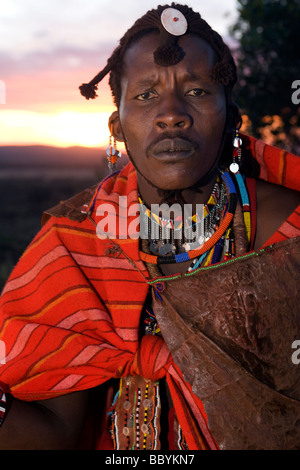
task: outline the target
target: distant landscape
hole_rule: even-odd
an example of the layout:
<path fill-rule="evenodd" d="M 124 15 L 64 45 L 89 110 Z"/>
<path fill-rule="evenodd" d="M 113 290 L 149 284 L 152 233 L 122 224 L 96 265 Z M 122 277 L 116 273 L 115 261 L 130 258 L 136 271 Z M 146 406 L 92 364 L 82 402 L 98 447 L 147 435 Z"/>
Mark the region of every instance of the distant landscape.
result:
<path fill-rule="evenodd" d="M 0 173 L 7 169 L 22 167 L 23 169 L 44 168 L 56 169 L 61 167 L 66 168 L 92 168 L 104 170 L 106 164 L 105 153 L 105 148 L 70 147 L 66 148 L 45 146 L 41 145 L 27 146 L 0 146 Z"/>
<path fill-rule="evenodd" d="M 40 228 L 41 215 L 43 211 L 72 196 L 86 188 L 95 184 L 108 174 L 105 149 L 77 147 L 61 148 L 42 146 L 0 146 L 0 199 L 1 203 L 0 222 L 0 292 L 14 266 L 25 249 Z M 120 166 L 126 165 L 127 160 L 124 156 L 120 161 Z"/>

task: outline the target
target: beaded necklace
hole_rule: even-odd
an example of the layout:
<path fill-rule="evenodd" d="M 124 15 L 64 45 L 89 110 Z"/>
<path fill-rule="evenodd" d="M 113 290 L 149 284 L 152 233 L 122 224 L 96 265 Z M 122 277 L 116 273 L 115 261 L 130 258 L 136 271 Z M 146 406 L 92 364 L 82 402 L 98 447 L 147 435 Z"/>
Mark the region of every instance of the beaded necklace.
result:
<path fill-rule="evenodd" d="M 207 239 L 210 238 L 223 214 L 226 195 L 225 185 L 221 182 L 220 178 L 218 178 L 207 204 L 197 204 L 197 213 L 191 216 L 182 216 L 180 207 L 180 214 L 173 219 L 167 219 L 159 216 L 144 205 L 140 197 L 139 198 L 141 218 L 141 238 L 148 239 L 150 251 L 155 254 L 164 255 L 171 253 L 182 253 L 202 246 Z"/>
<path fill-rule="evenodd" d="M 139 197 L 139 202 L 142 208 L 144 214 L 147 218 L 151 222 L 159 226 L 163 229 L 168 229 L 176 231 L 178 230 L 182 230 L 184 223 L 184 219 L 181 214 L 177 216 L 174 220 L 160 217 L 145 206 L 140 196 Z M 213 207 L 218 201 L 220 197 L 220 179 L 218 178 L 210 197 L 207 203 L 202 205 L 203 207 L 203 213 L 201 219 L 198 212 L 192 216 L 187 217 L 187 219 L 191 224 L 200 222 L 202 218 L 206 219 L 211 213 Z"/>
<path fill-rule="evenodd" d="M 158 265 L 163 264 L 167 264 L 180 263 L 198 258 L 210 251 L 214 247 L 218 247 L 216 251 L 220 251 L 220 241 L 229 227 L 233 219 L 237 202 L 237 192 L 233 180 L 227 171 L 221 174 L 221 177 L 225 185 L 227 194 L 228 202 L 224 208 L 222 217 L 219 224 L 213 234 L 198 248 L 189 250 L 182 253 L 176 254 L 172 252 L 169 256 L 165 256 L 149 254 L 142 251 L 140 251 L 140 257 L 144 262 Z"/>

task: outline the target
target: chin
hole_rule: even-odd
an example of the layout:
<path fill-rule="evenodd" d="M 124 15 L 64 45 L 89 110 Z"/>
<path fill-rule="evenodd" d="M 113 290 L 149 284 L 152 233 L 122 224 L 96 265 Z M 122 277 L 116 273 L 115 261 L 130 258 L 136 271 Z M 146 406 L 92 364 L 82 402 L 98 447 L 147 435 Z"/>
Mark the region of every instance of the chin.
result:
<path fill-rule="evenodd" d="M 159 189 L 157 190 L 166 191 L 179 191 L 187 189 L 191 187 L 193 185 L 174 184 L 176 183 L 163 184 L 159 183 L 161 184 L 155 184 L 155 186 Z"/>
<path fill-rule="evenodd" d="M 171 191 L 173 191 L 178 190 L 176 191 L 188 189 L 196 185 L 201 178 L 202 180 L 202 176 L 200 174 L 198 178 L 193 177 L 193 178 L 185 176 L 186 177 L 182 177 L 171 179 L 163 177 L 159 180 L 161 181 L 154 182 L 155 186 L 159 187 L 162 190 Z"/>

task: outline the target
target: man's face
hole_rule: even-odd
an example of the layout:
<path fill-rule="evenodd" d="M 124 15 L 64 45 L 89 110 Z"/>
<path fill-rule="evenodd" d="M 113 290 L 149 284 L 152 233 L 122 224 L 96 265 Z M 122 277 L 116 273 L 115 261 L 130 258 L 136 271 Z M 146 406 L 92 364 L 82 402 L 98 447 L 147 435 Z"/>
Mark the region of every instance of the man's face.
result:
<path fill-rule="evenodd" d="M 124 57 L 124 68 L 121 84 L 121 97 L 119 113 L 122 128 L 131 156 L 140 172 L 157 187 L 167 190 L 189 188 L 207 175 L 216 162 L 221 145 L 226 119 L 226 102 L 224 88 L 211 80 L 210 71 L 216 60 L 215 53 L 208 43 L 194 34 L 180 37 L 179 44 L 187 54 L 179 64 L 168 67 L 157 66 L 152 55 L 159 45 L 159 34 L 153 33 L 144 37 L 130 47 Z"/>

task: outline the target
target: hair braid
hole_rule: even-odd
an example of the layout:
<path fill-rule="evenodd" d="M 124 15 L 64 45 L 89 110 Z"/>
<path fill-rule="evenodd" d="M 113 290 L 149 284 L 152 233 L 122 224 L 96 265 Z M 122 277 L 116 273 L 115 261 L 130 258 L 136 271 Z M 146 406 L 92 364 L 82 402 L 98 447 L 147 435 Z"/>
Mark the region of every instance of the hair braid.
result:
<path fill-rule="evenodd" d="M 97 84 L 110 72 L 109 84 L 111 88 L 114 101 L 117 107 L 119 107 L 121 96 L 121 87 L 120 82 L 122 74 L 124 56 L 130 45 L 147 34 L 156 31 L 160 33 L 160 43 L 158 48 L 154 53 L 154 59 L 157 64 L 163 66 L 167 66 L 174 65 L 182 60 L 185 54 L 178 44 L 178 37 L 169 34 L 163 27 L 161 21 L 161 15 L 164 9 L 170 6 L 179 10 L 186 18 L 188 25 L 188 33 L 192 33 L 196 34 L 209 43 L 216 53 L 218 58 L 217 62 L 211 71 L 211 75 L 214 81 L 224 85 L 227 97 L 231 96 L 232 89 L 237 80 L 236 67 L 230 51 L 228 47 L 223 41 L 222 37 L 215 31 L 211 27 L 199 14 L 186 5 L 177 4 L 173 2 L 171 5 L 158 6 L 156 9 L 150 10 L 143 16 L 137 20 L 121 39 L 118 46 L 108 60 L 105 68 L 94 77 L 88 84 L 84 84 L 80 86 L 81 93 L 88 99 L 92 99 L 96 98 Z"/>

